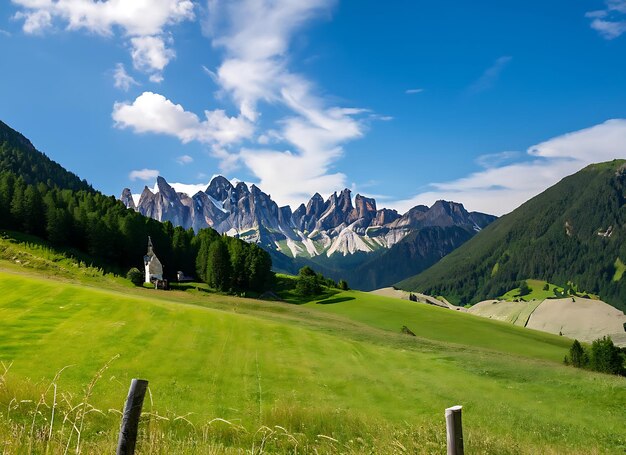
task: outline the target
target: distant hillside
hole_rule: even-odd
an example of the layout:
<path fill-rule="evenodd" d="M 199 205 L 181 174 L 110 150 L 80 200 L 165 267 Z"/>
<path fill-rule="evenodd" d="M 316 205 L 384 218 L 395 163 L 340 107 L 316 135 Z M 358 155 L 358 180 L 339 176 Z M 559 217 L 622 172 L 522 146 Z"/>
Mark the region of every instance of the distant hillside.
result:
<path fill-rule="evenodd" d="M 449 227 L 429 227 L 418 230 L 408 235 L 389 249 L 381 249 L 371 253 L 359 252 L 347 256 L 335 255 L 328 257 L 324 255 L 312 258 L 291 258 L 279 252 L 268 249 L 274 266 L 274 271 L 296 275 L 300 267 L 309 266 L 326 276 L 336 280 L 346 279 L 352 289 L 367 291 L 389 286 L 408 276 L 416 274 L 426 269 L 457 248 L 476 234 L 476 230 L 465 227 L 451 226 Z"/>
<path fill-rule="evenodd" d="M 77 175 L 64 169 L 61 165 L 50 159 L 44 154 L 36 150 L 30 141 L 20 133 L 14 130 L 0 120 L 0 172 L 11 172 L 22 177 L 26 184 L 34 184 L 43 183 L 50 187 L 57 187 L 61 189 L 95 191 L 85 180 L 80 179 Z"/>
<path fill-rule="evenodd" d="M 520 281 L 530 278 L 545 280 L 562 286 L 571 281 L 578 289 L 599 295 L 603 300 L 620 309 L 626 309 L 626 280 L 623 276 L 626 260 L 626 160 L 615 160 L 611 162 L 592 165 L 565 179 L 490 225 L 469 241 L 429 269 L 398 284 L 402 289 L 418 291 L 433 295 L 442 295 L 457 304 L 473 303 L 497 297 L 518 286 Z"/>
<path fill-rule="evenodd" d="M 251 244 L 235 238 L 223 238 L 214 229 L 207 228 L 196 232 L 157 221 L 126 208 L 122 202 L 97 191 L 34 148 L 28 139 L 0 122 L 0 224 L 0 230 L 8 230 L 31 235 L 48 241 L 51 247 L 74 256 L 77 252 L 86 255 L 94 266 L 123 275 L 131 268 L 143 269 L 148 237 L 151 237 L 155 250 L 163 266 L 162 278 L 175 279 L 179 270 L 189 276 L 195 275 L 215 288 L 224 291 L 246 291 L 263 292 L 272 286 L 271 260 L 268 254 L 255 244 Z"/>

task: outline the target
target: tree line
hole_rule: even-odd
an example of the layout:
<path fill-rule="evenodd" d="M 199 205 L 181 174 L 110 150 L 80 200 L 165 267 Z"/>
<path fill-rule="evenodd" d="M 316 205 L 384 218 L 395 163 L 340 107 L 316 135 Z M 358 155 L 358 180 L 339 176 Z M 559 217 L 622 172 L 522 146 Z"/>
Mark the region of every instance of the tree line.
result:
<path fill-rule="evenodd" d="M 590 347 L 583 346 L 577 339 L 573 343 L 564 359 L 564 363 L 578 368 L 582 368 L 604 373 L 626 376 L 626 349 L 615 346 L 610 336 L 594 340 Z"/>
<path fill-rule="evenodd" d="M 156 253 L 163 264 L 166 277 L 170 280 L 174 279 L 178 270 L 188 274 L 194 274 L 214 288 L 223 291 L 249 290 L 262 291 L 271 285 L 272 276 L 270 255 L 256 245 L 246 243 L 238 239 L 221 236 L 210 228 L 202 230 L 196 235 L 192 229 L 186 230 L 181 227 L 175 227 L 169 222 L 162 223 L 146 217 L 126 207 L 112 196 L 108 197 L 90 188 L 78 190 L 62 189 L 55 185 L 49 186 L 50 181 L 27 183 L 24 177 L 9 171 L 0 172 L 0 228 L 18 231 L 44 238 L 57 247 L 77 250 L 90 256 L 94 264 L 106 270 L 120 274 L 133 267 L 143 268 L 142 259 L 146 251 L 148 235 L 152 237 Z"/>

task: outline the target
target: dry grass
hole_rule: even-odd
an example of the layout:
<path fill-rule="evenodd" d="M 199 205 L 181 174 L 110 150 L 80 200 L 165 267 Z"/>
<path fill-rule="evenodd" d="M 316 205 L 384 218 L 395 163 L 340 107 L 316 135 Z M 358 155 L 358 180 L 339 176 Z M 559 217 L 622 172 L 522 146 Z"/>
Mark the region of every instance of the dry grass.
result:
<path fill-rule="evenodd" d="M 286 402 L 278 402 L 263 412 L 262 419 L 267 423 L 252 431 L 240 423 L 217 418 L 200 425 L 194 423 L 185 415 L 177 415 L 170 412 L 160 413 L 155 407 L 150 389 L 146 408 L 142 414 L 136 454 L 247 454 L 252 455 L 271 454 L 439 454 L 445 451 L 445 428 L 441 422 L 419 426 L 404 424 L 395 426 L 340 410 L 308 409 Z M 95 374 L 77 403 L 73 395 L 59 390 L 58 383 L 66 367 L 59 371 L 50 383 L 43 386 L 22 381 L 14 382 L 10 377 L 10 364 L 0 363 L 0 442 L 0 451 L 3 455 L 26 454 L 62 455 L 73 454 L 109 454 L 115 452 L 121 414 L 119 409 L 99 410 L 88 402 L 95 388 L 110 365 L 118 357 L 114 357 Z M 467 436 L 473 447 L 486 454 L 528 453 L 522 449 L 480 434 L 470 432 Z M 37 401 L 28 397 L 39 396 Z"/>

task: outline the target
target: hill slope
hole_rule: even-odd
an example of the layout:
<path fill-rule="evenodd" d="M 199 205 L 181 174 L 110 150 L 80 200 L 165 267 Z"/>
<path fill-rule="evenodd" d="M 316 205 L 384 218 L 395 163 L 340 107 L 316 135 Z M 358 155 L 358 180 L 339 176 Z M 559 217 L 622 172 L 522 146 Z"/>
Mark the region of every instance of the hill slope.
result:
<path fill-rule="evenodd" d="M 565 179 L 493 223 L 469 241 L 423 273 L 398 283 L 398 287 L 434 295 L 441 295 L 458 304 L 474 303 L 503 295 L 508 290 L 518 287 L 520 281 L 530 278 L 545 280 L 562 286 L 571 281 L 579 290 L 599 295 L 601 299 L 622 310 L 626 310 L 626 280 L 622 277 L 626 254 L 626 167 L 624 159 L 592 165 Z"/>
<path fill-rule="evenodd" d="M 626 405 L 626 391 L 622 380 L 565 367 L 559 364 L 569 340 L 438 308 L 350 292 L 341 293 L 332 301 L 296 306 L 197 293 L 161 292 L 138 289 L 102 289 L 0 271 L 0 360 L 13 363 L 7 384 L 0 385 L 0 403 L 5 410 L 11 399 L 38 399 L 39 387 L 23 383 L 27 377 L 44 385 L 64 366 L 73 365 L 61 374 L 60 389 L 81 396 L 81 390 L 101 365 L 119 354 L 95 389 L 90 402 L 98 409 L 119 409 L 132 376 L 150 379 L 152 405 L 144 405 L 172 420 L 162 453 L 172 453 L 176 439 L 191 441 L 186 453 L 209 448 L 192 442 L 206 432 L 211 448 L 252 447 L 259 425 L 279 425 L 298 438 L 300 453 L 313 453 L 315 448 L 324 453 L 394 453 L 396 441 L 413 453 L 441 453 L 445 442 L 442 409 L 451 404 L 464 403 L 466 448 L 476 453 L 593 453 L 623 450 L 622 408 Z M 83 434 L 88 453 L 109 452 L 119 426 L 119 415 L 88 416 Z M 13 420 L 24 414 L 29 429 L 33 403 L 21 402 L 12 408 Z M 244 430 L 220 430 L 207 422 L 217 417 L 238 423 Z M 268 441 L 267 452 L 293 453 L 293 442 Z M 398 324 L 407 324 L 419 337 L 400 335 Z M 195 428 L 172 421 L 182 414 Z M 339 441 L 327 447 L 320 433 Z M 8 435 L 8 452 L 18 441 Z M 0 417 L 0 442 L 5 421 Z M 291 444 L 291 450 L 273 450 Z"/>
<path fill-rule="evenodd" d="M 88 183 L 50 159 L 44 154 L 38 151 L 27 138 L 4 123 L 0 120 L 0 172 L 10 172 L 23 178 L 26 184 L 34 185 L 42 182 L 50 187 L 57 187 L 62 189 L 94 191 Z"/>

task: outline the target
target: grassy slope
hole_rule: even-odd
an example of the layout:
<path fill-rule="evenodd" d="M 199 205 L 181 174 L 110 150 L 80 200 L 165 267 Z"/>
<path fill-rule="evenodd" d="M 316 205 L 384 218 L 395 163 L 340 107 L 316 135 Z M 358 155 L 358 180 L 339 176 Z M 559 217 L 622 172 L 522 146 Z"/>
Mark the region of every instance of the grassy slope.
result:
<path fill-rule="evenodd" d="M 466 405 L 465 423 L 469 448 L 491 452 L 583 452 L 624 450 L 626 443 L 622 414 L 626 403 L 626 387 L 623 379 L 591 374 L 560 366 L 567 342 L 563 339 L 445 310 L 393 299 L 375 298 L 363 293 L 348 292 L 326 299 L 335 304 L 297 306 L 183 292 L 161 293 L 142 289 L 103 290 L 13 273 L 0 273 L 0 360 L 13 360 L 12 374 L 18 380 L 49 381 L 62 366 L 74 365 L 63 373 L 61 386 L 78 394 L 98 368 L 116 354 L 120 354 L 96 388 L 93 402 L 99 409 L 120 408 L 130 377 L 149 378 L 156 408 L 181 414 L 194 413 L 189 419 L 199 423 L 218 416 L 253 428 L 263 423 L 279 424 L 307 434 L 329 434 L 345 440 L 367 430 L 373 438 L 384 440 L 382 423 L 397 426 L 403 423 L 434 426 L 442 432 L 442 409 L 457 402 Z M 421 337 L 413 338 L 398 334 L 400 325 L 407 325 Z M 116 417 L 102 424 L 115 427 Z"/>
<path fill-rule="evenodd" d="M 523 356 L 557 361 L 562 360 L 565 351 L 571 344 L 570 340 L 542 332 L 527 330 L 460 312 L 398 299 L 382 297 L 356 291 L 349 291 L 337 295 L 318 304 L 314 303 L 309 304 L 323 311 L 342 315 L 363 323 L 386 330 L 398 332 L 404 324 L 419 337 L 469 347 L 475 347 Z"/>
<path fill-rule="evenodd" d="M 616 259 L 626 255 L 624 221 L 626 209 L 623 205 L 621 189 L 624 184 L 624 177 L 615 177 L 626 161 L 615 161 L 592 165 L 565 179 L 493 223 L 432 267 L 416 276 L 404 280 L 396 285 L 405 290 L 444 295 L 454 304 L 476 303 L 481 300 L 496 298 L 522 280 L 539 277 L 562 286 L 571 281 L 586 291 L 598 293 L 601 299 L 622 310 L 626 310 L 623 294 L 626 281 L 616 280 L 619 276 Z M 615 227 L 610 238 L 598 237 L 598 231 L 609 226 Z M 570 238 L 566 233 L 566 222 L 572 226 L 573 233 Z"/>
<path fill-rule="evenodd" d="M 499 300 L 513 301 L 519 299 L 524 301 L 537 300 L 544 300 L 550 298 L 556 298 L 554 290 L 563 292 L 563 288 L 546 282 L 547 281 L 527 279 L 526 282 L 531 291 L 530 293 L 524 296 L 520 296 L 520 287 L 516 288 L 509 291 L 503 295 L 498 297 Z M 545 284 L 548 284 L 548 290 L 544 290 Z"/>

